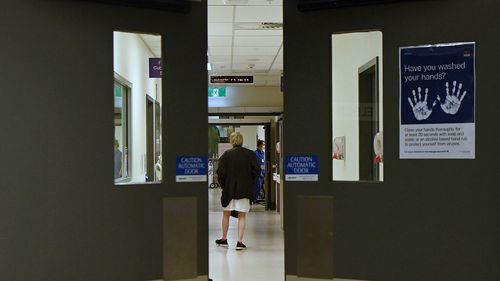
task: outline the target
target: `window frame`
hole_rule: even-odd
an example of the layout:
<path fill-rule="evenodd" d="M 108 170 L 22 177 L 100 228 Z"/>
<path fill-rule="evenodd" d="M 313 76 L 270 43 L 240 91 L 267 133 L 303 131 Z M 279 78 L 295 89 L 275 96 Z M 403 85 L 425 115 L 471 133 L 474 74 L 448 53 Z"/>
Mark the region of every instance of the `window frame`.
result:
<path fill-rule="evenodd" d="M 125 107 L 125 110 L 122 109 L 122 125 L 123 129 L 122 134 L 122 138 L 118 140 L 122 149 L 122 177 L 114 178 L 115 184 L 129 182 L 131 179 L 131 163 L 130 159 L 131 151 L 129 150 L 131 146 L 130 141 L 130 133 L 131 107 L 132 83 L 127 80 L 123 77 L 118 74 L 119 73 L 114 72 L 114 89 L 117 85 L 122 88 L 122 108 Z M 114 137 L 116 140 L 116 130 L 114 127 Z M 115 98 L 113 95 L 113 101 Z"/>

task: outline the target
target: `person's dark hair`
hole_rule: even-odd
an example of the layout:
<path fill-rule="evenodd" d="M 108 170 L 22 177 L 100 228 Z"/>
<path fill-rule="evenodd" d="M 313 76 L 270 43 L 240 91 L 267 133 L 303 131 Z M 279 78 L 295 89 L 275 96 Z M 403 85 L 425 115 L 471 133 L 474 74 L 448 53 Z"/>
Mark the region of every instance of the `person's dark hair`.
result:
<path fill-rule="evenodd" d="M 257 146 L 259 146 L 264 145 L 264 141 L 260 139 L 257 141 Z"/>

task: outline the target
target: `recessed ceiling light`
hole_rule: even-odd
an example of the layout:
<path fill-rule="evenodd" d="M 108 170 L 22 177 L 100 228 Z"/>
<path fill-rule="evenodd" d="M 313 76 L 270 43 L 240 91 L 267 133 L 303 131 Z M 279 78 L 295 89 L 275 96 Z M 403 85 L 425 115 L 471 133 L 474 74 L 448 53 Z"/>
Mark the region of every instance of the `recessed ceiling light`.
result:
<path fill-rule="evenodd" d="M 247 4 L 248 2 L 248 0 L 223 0 L 223 3 L 226 5 L 230 5 Z"/>

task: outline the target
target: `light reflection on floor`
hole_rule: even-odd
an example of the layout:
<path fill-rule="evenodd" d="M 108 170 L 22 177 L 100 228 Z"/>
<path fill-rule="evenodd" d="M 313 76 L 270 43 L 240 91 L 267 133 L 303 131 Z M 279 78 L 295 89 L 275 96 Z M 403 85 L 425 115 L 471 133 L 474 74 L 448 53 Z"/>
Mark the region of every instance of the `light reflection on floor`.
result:
<path fill-rule="evenodd" d="M 273 211 L 265 211 L 264 205 L 252 205 L 251 211 L 247 215 L 247 225 L 245 233 L 244 242 L 249 249 L 242 251 L 236 251 L 235 246 L 237 239 L 237 219 L 231 217 L 228 236 L 229 248 L 217 247 L 215 244 L 215 240 L 221 237 L 221 230 L 222 208 L 220 205 L 220 189 L 209 189 L 209 277 L 215 281 L 284 281 L 284 243 L 283 232 L 280 226 L 280 218 L 279 214 Z"/>

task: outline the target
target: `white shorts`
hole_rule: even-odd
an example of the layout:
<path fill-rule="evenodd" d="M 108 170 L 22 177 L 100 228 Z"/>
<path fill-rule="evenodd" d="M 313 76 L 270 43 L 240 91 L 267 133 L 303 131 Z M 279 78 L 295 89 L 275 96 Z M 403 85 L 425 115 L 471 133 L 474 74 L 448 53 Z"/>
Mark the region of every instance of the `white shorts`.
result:
<path fill-rule="evenodd" d="M 230 211 L 235 210 L 239 212 L 249 212 L 250 208 L 250 201 L 248 198 L 244 198 L 242 199 L 233 199 L 229 202 L 228 206 L 224 208 L 224 211 Z"/>

